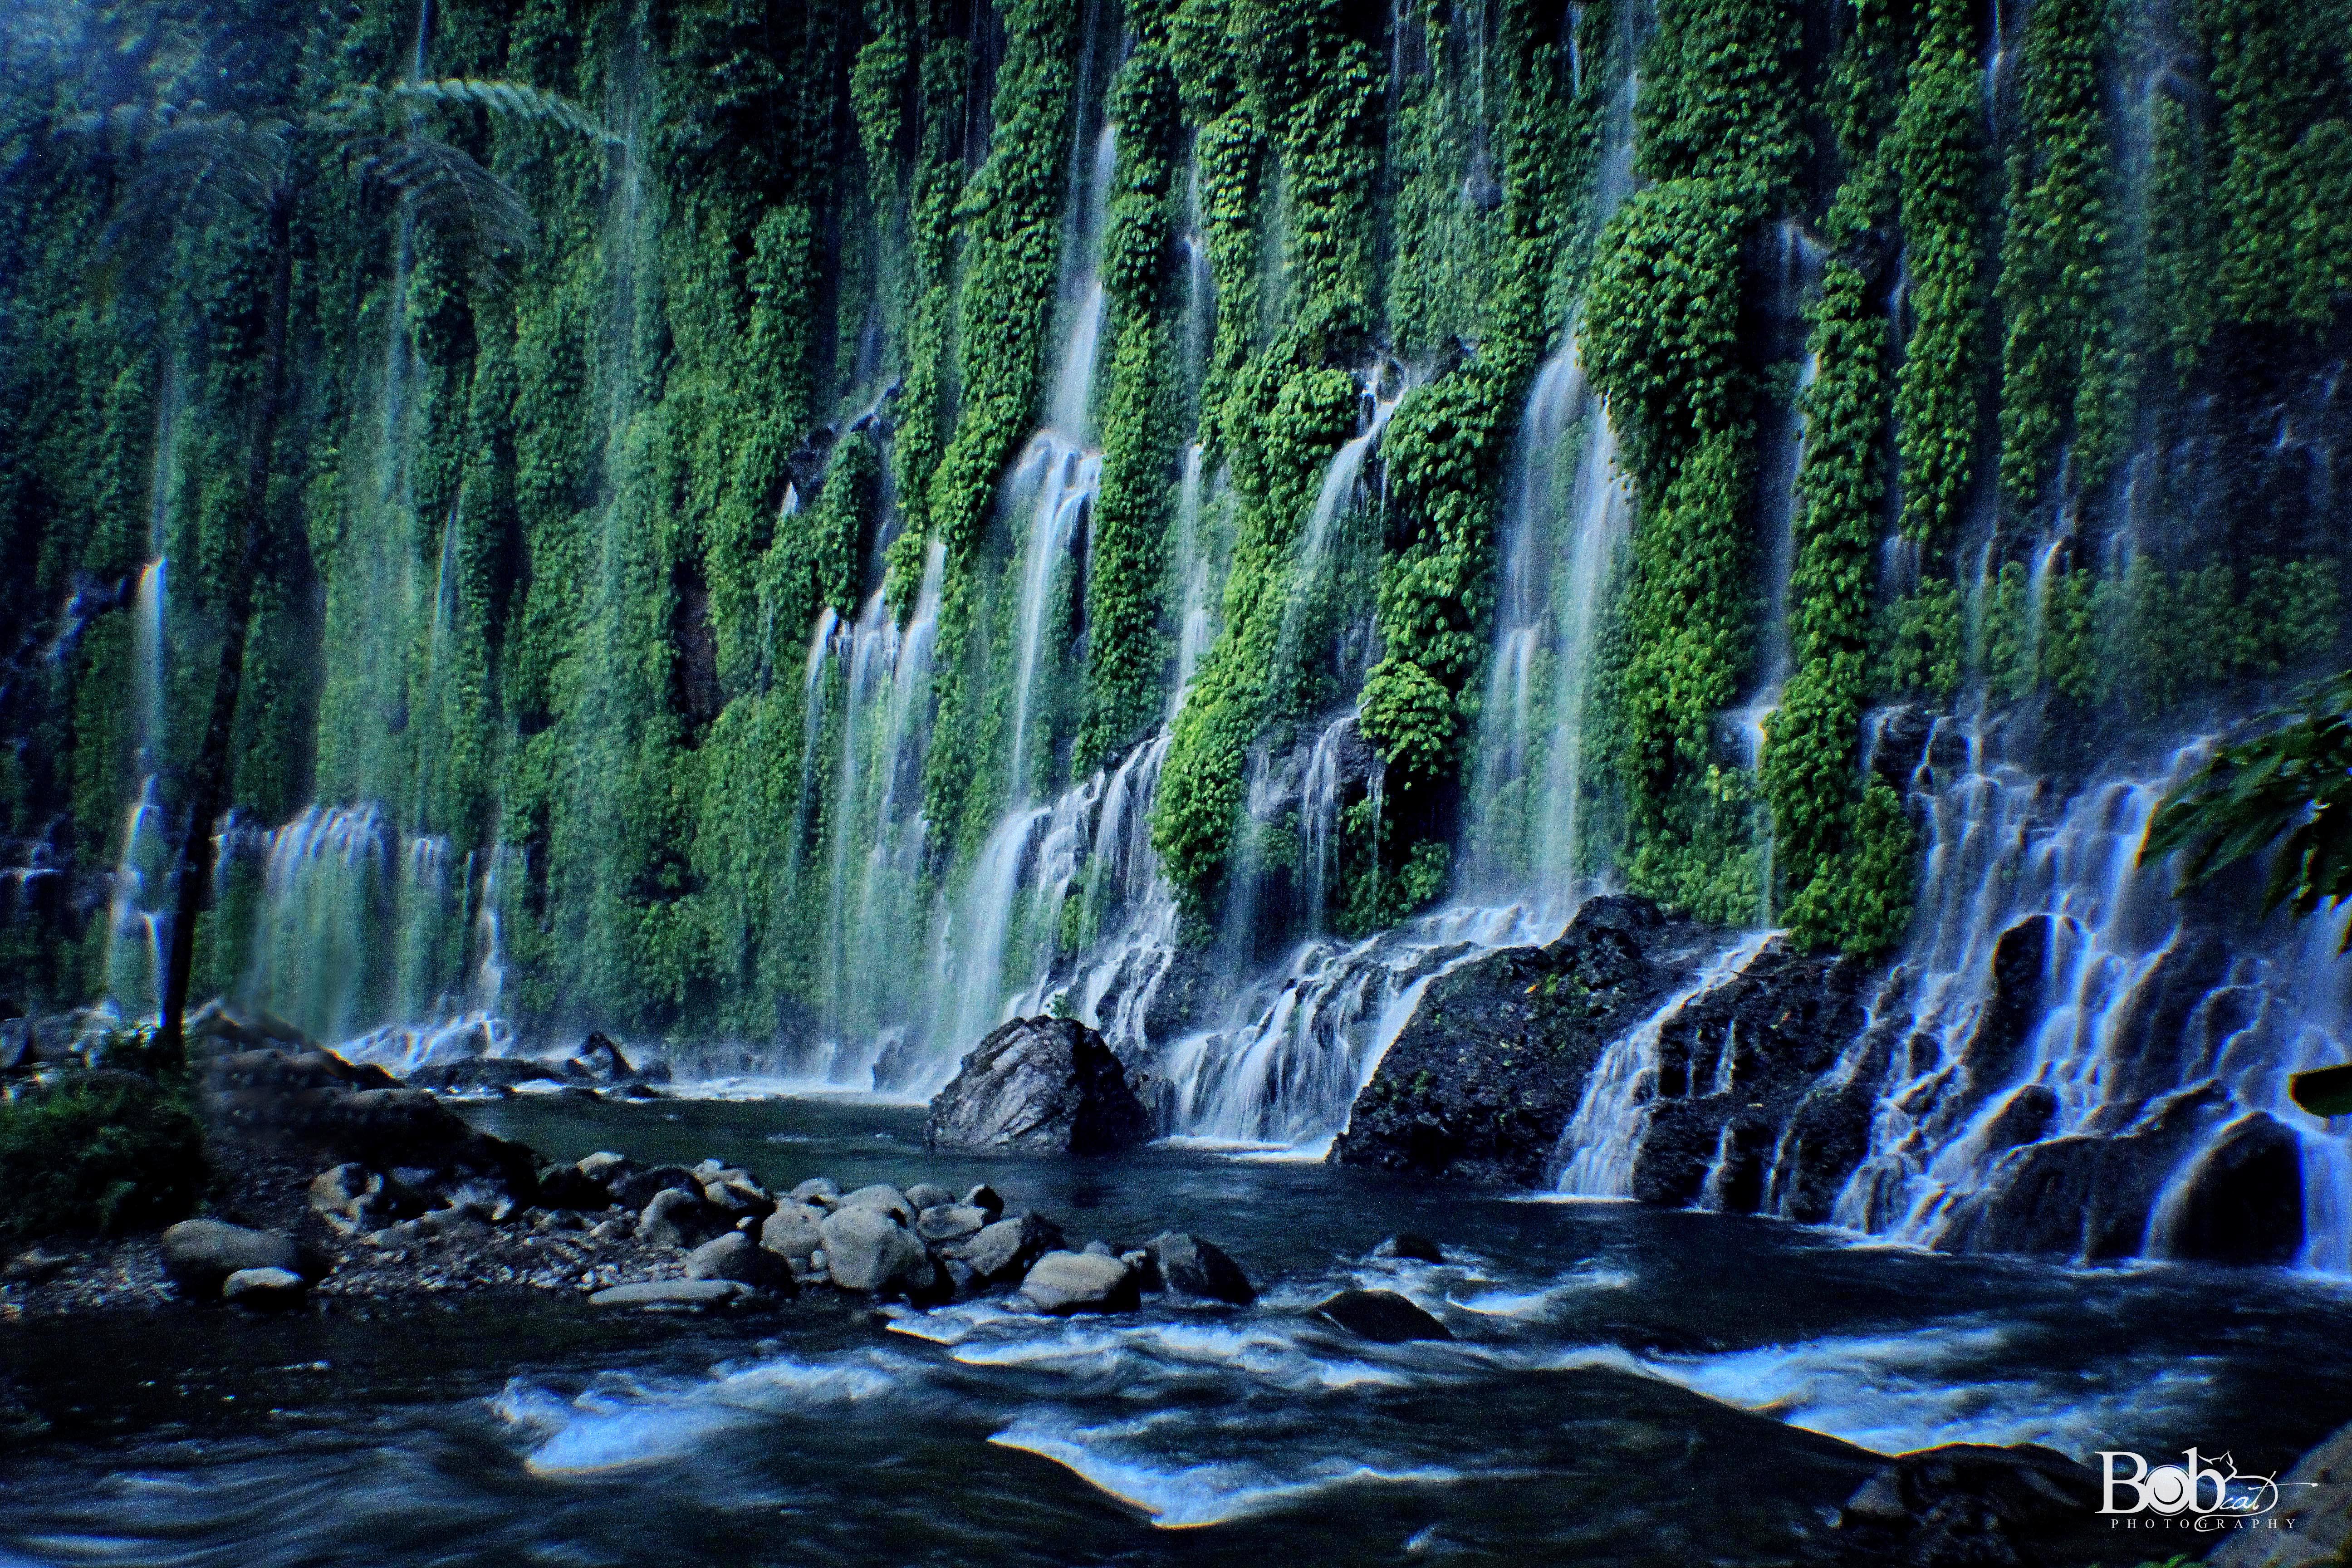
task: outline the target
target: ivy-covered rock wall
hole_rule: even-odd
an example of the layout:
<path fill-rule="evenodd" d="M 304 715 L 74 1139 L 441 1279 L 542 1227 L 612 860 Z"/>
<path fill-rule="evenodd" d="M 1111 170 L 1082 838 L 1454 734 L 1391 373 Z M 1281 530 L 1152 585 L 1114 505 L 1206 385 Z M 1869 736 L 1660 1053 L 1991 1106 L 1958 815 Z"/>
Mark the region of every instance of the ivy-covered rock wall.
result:
<path fill-rule="evenodd" d="M 1617 436 L 1637 510 L 1591 668 L 1544 673 L 1585 691 L 1586 858 L 1635 890 L 1707 921 L 1786 924 L 1809 946 L 1883 952 L 1908 929 L 1917 837 L 1872 743 L 1892 713 L 2017 712 L 2060 769 L 2200 722 L 2341 657 L 2352 239 L 2352 7 L 2249 0 L 493 0 L 466 5 L 22 6 L 0 22 L 0 1003 L 153 1002 L 142 949 L 185 843 L 223 654 L 243 637 L 220 847 L 195 954 L 199 993 L 247 984 L 278 942 L 384 972 L 354 981 L 374 1021 L 464 993 L 517 1016 L 755 1042 L 837 1023 L 857 867 L 891 867 L 925 952 L 1003 820 L 1165 739 L 1149 836 L 1192 942 L 1212 942 L 1240 886 L 1339 846 L 1275 925 L 1364 932 L 1450 897 L 1483 744 L 1509 470 L 1539 367 L 1572 351 Z M 1007 487 L 1053 397 L 1087 274 L 1103 298 L 1081 442 L 1100 471 L 1023 668 L 1025 520 Z M 1325 830 L 1270 796 L 1282 764 L 1349 711 L 1366 753 Z M 926 673 L 880 740 L 856 658 L 921 646 Z M 371 889 L 330 910 L 288 891 L 297 838 Z M 1361 439 L 1360 482 L 1327 497 L 1334 456 Z M 919 801 L 920 833 L 896 837 L 876 800 Z M 1091 904 L 1038 941 L 1088 941 Z"/>

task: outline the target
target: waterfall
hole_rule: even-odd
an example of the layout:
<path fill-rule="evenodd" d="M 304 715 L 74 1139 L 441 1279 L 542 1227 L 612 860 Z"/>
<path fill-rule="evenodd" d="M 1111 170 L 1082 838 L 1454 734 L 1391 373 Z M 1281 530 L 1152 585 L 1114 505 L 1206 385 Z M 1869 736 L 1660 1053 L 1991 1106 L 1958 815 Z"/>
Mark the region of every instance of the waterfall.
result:
<path fill-rule="evenodd" d="M 160 795 L 160 774 L 166 754 L 165 709 L 167 560 L 160 554 L 142 569 L 136 584 L 133 605 L 133 763 L 136 794 L 125 821 L 121 849 L 110 890 L 105 982 L 107 994 L 126 1012 L 160 1011 L 170 913 L 167 905 L 172 862 L 166 816 Z M 158 487 L 169 483 L 166 463 L 158 458 Z"/>
<path fill-rule="evenodd" d="M 921 898 L 925 825 L 919 814 L 919 775 L 944 569 L 945 548 L 935 541 L 929 548 L 915 605 L 903 633 L 882 644 L 871 691 L 884 704 L 877 722 L 865 725 L 875 735 L 857 794 L 840 792 L 833 904 L 835 931 L 825 996 L 828 1039 L 823 1075 L 841 1079 L 860 1068 L 870 1072 L 879 1053 L 901 1041 L 923 975 L 903 962 L 903 943 L 924 923 Z M 849 868 L 843 861 L 853 826 L 863 833 L 863 855 L 856 867 L 855 896 L 847 894 Z M 868 1052 L 853 1059 L 852 1041 L 875 1041 Z"/>
<path fill-rule="evenodd" d="M 1557 933 L 1538 911 L 1517 905 L 1495 908 L 1453 906 L 1351 943 L 1316 941 L 1304 943 L 1273 974 L 1235 989 L 1217 1026 L 1195 1032 L 1163 1048 L 1164 1071 L 1173 1089 L 1172 1125 L 1180 1134 L 1213 1142 L 1323 1147 L 1344 1122 L 1349 1107 L 1412 1015 L 1429 982 L 1497 947 L 1543 941 Z"/>
<path fill-rule="evenodd" d="M 1036 775 L 1052 768 L 1038 729 L 1044 689 L 1055 681 L 1058 651 L 1047 647 L 1054 611 L 1076 588 L 1070 571 L 1100 484 L 1102 454 L 1087 447 L 1107 300 L 1098 272 L 1116 153 L 1115 129 L 1104 123 L 1084 183 L 1074 161 L 1071 205 L 1078 227 L 1065 247 L 1076 268 L 1064 297 L 1071 305 L 1055 373 L 1045 426 L 1035 432 L 1004 487 L 1003 511 L 1028 519 L 1021 539 L 1004 814 L 996 821 L 939 932 L 927 1060 L 919 1066 L 877 1058 L 877 1079 L 885 1070 L 927 1080 L 940 1077 L 1002 1017 L 1007 1001 L 1007 943 L 1039 942 L 1039 904 L 1056 913 L 1106 776 L 1099 773 L 1041 805 Z"/>
<path fill-rule="evenodd" d="M 1159 990 L 1177 954 L 1178 913 L 1172 891 L 1160 873 L 1150 842 L 1150 805 L 1173 731 L 1164 725 L 1152 740 L 1130 753 L 1111 775 L 1102 796 L 1086 863 L 1085 908 L 1099 921 L 1107 911 L 1126 911 L 1110 936 L 1093 944 L 1064 994 L 1073 999 L 1073 1015 L 1102 1031 L 1126 1060 L 1147 1060 L 1150 1050 L 1148 1018 Z M 1015 1013 L 1040 1011 L 1048 1005 L 1054 972 L 1049 968 L 1014 1006 Z"/>
<path fill-rule="evenodd" d="M 1318 931 L 1325 923 L 1339 820 L 1342 779 L 1339 763 L 1341 748 L 1356 728 L 1351 713 L 1326 727 L 1317 739 L 1305 769 L 1299 815 L 1307 868 L 1306 910 L 1311 925 Z"/>
<path fill-rule="evenodd" d="M 1587 1197 L 1626 1197 L 1632 1195 L 1633 1169 L 1655 1094 L 1661 1032 L 1686 1004 L 1739 976 L 1780 933 L 1767 931 L 1751 933 L 1704 966 L 1688 984 L 1674 992 L 1632 1029 L 1609 1044 L 1591 1070 L 1578 1108 L 1562 1131 L 1554 1159 L 1559 1169 L 1558 1190 Z"/>
<path fill-rule="evenodd" d="M 1064 574 L 1099 486 L 1102 454 L 1082 451 L 1050 429 L 1034 437 L 1015 473 L 1011 489 L 1013 495 L 1035 497 L 1023 556 L 1008 776 L 1013 805 L 1017 808 L 1030 800 L 1030 748 L 1033 710 L 1050 614 L 1069 590 Z"/>
<path fill-rule="evenodd" d="M 1181 589 L 1176 672 L 1170 701 L 1170 719 L 1179 711 L 1195 670 L 1213 638 L 1213 623 L 1210 603 L 1212 563 L 1202 532 L 1203 447 L 1196 441 L 1186 447 L 1181 468 L 1177 521 L 1177 547 L 1174 574 Z"/>
<path fill-rule="evenodd" d="M 113 875 L 110 900 L 106 976 L 106 994 L 125 1012 L 160 1010 L 170 912 L 163 904 L 168 888 L 172 860 L 165 814 L 157 794 L 157 777 L 151 772 L 142 781 L 125 824 L 122 856 Z"/>
<path fill-rule="evenodd" d="M 1617 468 L 1615 434 L 1581 376 L 1572 329 L 1538 373 L 1521 425 L 1501 523 L 1503 564 L 1488 690 L 1482 718 L 1465 885 L 1492 890 L 1524 889 L 1552 905 L 1564 922 L 1580 877 L 1578 829 L 1589 679 L 1612 573 L 1632 528 L 1631 485 Z M 1585 436 L 1571 463 L 1560 461 L 1569 435 L 1580 426 Z"/>
<path fill-rule="evenodd" d="M 830 605 L 821 610 L 813 631 L 804 667 L 803 710 L 803 752 L 794 829 L 790 847 L 790 868 L 796 881 L 809 837 L 811 818 L 818 805 L 817 764 L 821 742 L 825 700 L 824 673 L 833 651 L 833 640 L 840 617 Z"/>
<path fill-rule="evenodd" d="M 1287 672 L 1299 653 L 1300 620 L 1322 586 L 1336 525 L 1353 505 L 1365 467 L 1402 398 L 1381 399 L 1377 396 L 1378 367 L 1366 374 L 1362 401 L 1370 406 L 1361 430 L 1340 446 L 1326 467 L 1315 504 L 1304 525 L 1291 571 L 1289 594 L 1285 607 L 1273 667 L 1276 672 Z"/>
<path fill-rule="evenodd" d="M 331 1042 L 355 1040 L 368 1031 L 454 1015 L 465 988 L 462 965 L 464 928 L 458 894 L 448 884 L 449 845 L 438 836 L 396 834 L 378 804 L 370 802 L 350 807 L 310 807 L 268 837 L 260 909 L 252 940 L 252 963 L 241 987 L 247 1003 L 285 1017 L 312 1037 Z"/>
<path fill-rule="evenodd" d="M 2305 1265 L 2336 1272 L 2352 1271 L 2352 1168 L 2326 1123 L 2293 1107 L 2284 1087 L 2293 1070 L 2345 1059 L 2352 1005 L 2352 964 L 2333 952 L 2345 912 L 2275 935 L 2219 940 L 2201 934 L 2168 894 L 2168 868 L 2137 864 L 2147 824 L 2159 804 L 2209 753 L 2203 740 L 2179 746 L 2150 769 L 2105 773 L 2063 800 L 2038 775 L 2000 757 L 2001 736 L 1980 720 L 1939 720 L 1912 784 L 1926 812 L 1927 848 L 1916 925 L 1884 1001 L 1840 1070 L 1852 1077 L 1891 1023 L 1898 1039 L 1878 1084 L 1868 1152 L 1836 1201 L 1835 1223 L 1932 1247 L 2015 1239 L 2000 1229 L 2011 1199 L 2033 1206 L 2023 1181 L 2050 1163 L 2130 1139 L 2169 1174 L 2127 1251 L 2162 1254 L 2187 1183 L 2208 1156 L 2258 1112 L 2273 1118 L 2298 1139 L 2304 1169 Z"/>

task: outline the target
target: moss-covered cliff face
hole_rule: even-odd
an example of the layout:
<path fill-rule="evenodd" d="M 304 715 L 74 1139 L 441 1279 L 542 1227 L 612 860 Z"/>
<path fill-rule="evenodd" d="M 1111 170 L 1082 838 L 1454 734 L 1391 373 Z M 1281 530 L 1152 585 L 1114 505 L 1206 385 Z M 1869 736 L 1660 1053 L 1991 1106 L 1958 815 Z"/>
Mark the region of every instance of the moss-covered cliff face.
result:
<path fill-rule="evenodd" d="M 151 1007 L 225 651 L 237 656 L 218 866 L 201 890 L 196 990 L 240 989 L 331 1033 L 462 1011 L 889 1056 L 940 1048 L 1017 994 L 1107 1013 L 1132 983 L 1071 979 L 1121 931 L 1262 954 L 1307 931 L 1370 932 L 1461 891 L 1552 895 L 1599 873 L 1709 921 L 1777 921 L 1811 946 L 1882 952 L 1907 930 L 1918 836 L 1871 751 L 1889 705 L 2015 711 L 2061 770 L 2186 724 L 2342 654 L 2346 302 L 2352 294 L 2352 8 L 2263 0 L 492 0 L 316 7 L 222 3 L 16 6 L 0 25 L 0 996 Z M 1584 538 L 1586 597 L 1511 583 L 1507 555 L 1529 538 L 1565 559 Z M 1570 518 L 1614 457 L 1633 509 L 1619 534 Z M 1530 825 L 1565 799 L 1574 848 L 1546 857 Z M 1518 826 L 1474 845 L 1486 790 Z"/>

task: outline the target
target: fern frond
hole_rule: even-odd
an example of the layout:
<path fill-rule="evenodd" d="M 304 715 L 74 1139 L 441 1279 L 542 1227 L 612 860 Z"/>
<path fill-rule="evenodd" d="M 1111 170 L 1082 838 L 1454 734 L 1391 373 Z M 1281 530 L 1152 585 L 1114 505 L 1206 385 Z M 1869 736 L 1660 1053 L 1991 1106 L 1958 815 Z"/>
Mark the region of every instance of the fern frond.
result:
<path fill-rule="evenodd" d="M 584 110 L 561 96 L 510 80 L 455 78 L 398 84 L 388 88 L 364 85 L 352 89 L 330 108 L 345 112 L 376 112 L 412 111 L 429 107 L 476 107 L 507 119 L 545 121 L 604 145 L 618 145 L 621 141 Z"/>
<path fill-rule="evenodd" d="M 135 154 L 137 161 L 97 246 L 101 266 L 110 272 L 154 267 L 168 256 L 173 237 L 182 226 L 210 225 L 237 213 L 258 214 L 268 207 L 289 176 L 289 126 L 276 120 L 248 121 L 235 115 L 211 113 L 198 107 L 178 114 L 144 109 L 119 110 L 106 116 L 98 132 L 114 151 Z"/>
<path fill-rule="evenodd" d="M 425 137 L 370 138 L 353 144 L 362 179 L 413 199 L 417 216 L 437 231 L 478 252 L 528 249 L 535 236 L 534 219 L 520 195 L 465 153 L 446 143 Z"/>

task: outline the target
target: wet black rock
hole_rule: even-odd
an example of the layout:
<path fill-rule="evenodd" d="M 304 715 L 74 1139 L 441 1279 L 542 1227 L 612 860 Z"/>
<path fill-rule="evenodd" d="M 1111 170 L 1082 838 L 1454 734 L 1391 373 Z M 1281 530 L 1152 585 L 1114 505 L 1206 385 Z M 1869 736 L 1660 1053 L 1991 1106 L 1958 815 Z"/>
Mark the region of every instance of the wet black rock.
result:
<path fill-rule="evenodd" d="M 1554 944 L 1498 951 L 1434 981 L 1352 1107 L 1347 1130 L 1334 1142 L 1332 1162 L 1529 1187 L 1542 1181 L 1559 1135 L 1580 1099 L 1587 1074 L 1611 1039 L 1633 1026 L 1703 951 L 1707 937 L 1693 923 L 1669 921 L 1646 899 L 1613 895 L 1587 901 Z"/>
<path fill-rule="evenodd" d="M 666 1063 L 655 1062 L 633 1067 L 616 1041 L 599 1030 L 589 1035 L 576 1055 L 563 1064 L 563 1070 L 572 1076 L 589 1079 L 613 1086 L 640 1087 L 671 1081 L 671 1070 Z"/>
<path fill-rule="evenodd" d="M 1140 1144 L 1151 1137 L 1151 1121 L 1125 1067 L 1097 1031 L 1075 1020 L 1038 1017 L 1012 1020 L 992 1032 L 965 1057 L 954 1079 L 933 1099 L 926 1126 L 926 1145 L 935 1149 L 990 1149 L 1087 1155 L 1114 1153 Z"/>
<path fill-rule="evenodd" d="M 409 1087 L 456 1093 L 509 1090 L 520 1084 L 551 1079 L 559 1076 L 557 1070 L 531 1058 L 478 1057 L 425 1063 L 411 1072 L 407 1080 Z"/>
<path fill-rule="evenodd" d="M 1444 1260 L 1441 1247 L 1433 1239 L 1417 1233 L 1402 1232 L 1388 1237 L 1374 1249 L 1375 1255 L 1441 1265 Z"/>
<path fill-rule="evenodd" d="M 2107 1555 L 2096 1515 L 2098 1486 L 2092 1469 L 2049 1449 L 2032 1446 L 1951 1445 L 1905 1455 L 1877 1470 L 1856 1490 L 1837 1517 L 1839 1561 L 1870 1568 L 2018 1568 L 2075 1563 Z"/>
<path fill-rule="evenodd" d="M 1937 1245 L 1940 1250 L 2053 1253 L 2097 1262 L 2140 1253 L 2152 1212 L 2171 1174 L 2228 1110 L 2226 1096 L 2210 1083 L 2176 1093 L 2150 1107 L 2129 1129 L 2111 1135 L 2095 1129 L 2011 1149 L 1987 1172 L 1979 1187 L 1957 1202 Z"/>
<path fill-rule="evenodd" d="M 1386 1290 L 1350 1289 L 1338 1293 L 1315 1306 L 1313 1313 L 1360 1337 L 1387 1344 L 1423 1340 L 1451 1340 L 1454 1336 L 1444 1324 L 1399 1293 Z"/>
<path fill-rule="evenodd" d="M 1639 1201 L 1685 1207 L 1704 1198 L 1715 1206 L 1741 1214 L 1780 1205 L 1777 1187 L 1834 1188 L 1866 1151 L 1869 1108 L 1865 1102 L 1846 1108 L 1842 1138 L 1822 1123 L 1822 1109 L 1804 1125 L 1812 1137 L 1783 1146 L 1783 1130 L 1807 1108 L 1811 1096 L 1865 1021 L 1867 969 L 1853 960 L 1801 953 L 1780 940 L 1769 943 L 1739 973 L 1688 1000 L 1660 1025 L 1656 1097 L 1633 1172 L 1633 1194 Z"/>
<path fill-rule="evenodd" d="M 2305 1202 L 2301 1142 L 2294 1133 L 2266 1112 L 2255 1112 L 2231 1125 L 2192 1171 L 2177 1217 L 2165 1240 L 2172 1256 L 2235 1263 L 2282 1264 L 2294 1260 L 2303 1245 Z"/>
<path fill-rule="evenodd" d="M 1160 1234 L 1144 1245 L 1161 1288 L 1173 1293 L 1244 1306 L 1255 1300 L 1257 1292 L 1243 1270 L 1229 1256 L 1213 1244 L 1191 1234 L 1172 1231 Z"/>

